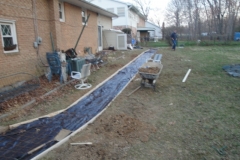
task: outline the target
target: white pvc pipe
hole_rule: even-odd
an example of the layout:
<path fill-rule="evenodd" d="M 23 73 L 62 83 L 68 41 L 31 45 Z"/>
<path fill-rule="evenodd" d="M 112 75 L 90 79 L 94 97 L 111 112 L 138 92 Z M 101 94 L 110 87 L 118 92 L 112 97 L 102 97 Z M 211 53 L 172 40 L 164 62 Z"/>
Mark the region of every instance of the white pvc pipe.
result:
<path fill-rule="evenodd" d="M 191 71 L 191 69 L 189 69 L 184 78 L 182 81 L 183 82 L 185 82 L 187 78 Z"/>

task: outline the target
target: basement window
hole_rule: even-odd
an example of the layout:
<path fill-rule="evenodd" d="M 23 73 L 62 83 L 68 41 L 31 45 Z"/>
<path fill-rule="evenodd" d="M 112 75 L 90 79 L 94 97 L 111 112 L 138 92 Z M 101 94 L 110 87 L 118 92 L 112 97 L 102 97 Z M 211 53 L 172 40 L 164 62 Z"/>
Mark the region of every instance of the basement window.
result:
<path fill-rule="evenodd" d="M 64 7 L 64 6 L 63 2 L 59 2 L 59 20 L 62 22 L 66 21 L 65 20 Z"/>
<path fill-rule="evenodd" d="M 6 20 L 0 19 L 0 23 L 1 35 L 2 44 L 4 51 L 4 53 L 9 53 L 18 52 L 17 33 L 16 35 L 16 32 L 15 21 L 10 20 Z"/>

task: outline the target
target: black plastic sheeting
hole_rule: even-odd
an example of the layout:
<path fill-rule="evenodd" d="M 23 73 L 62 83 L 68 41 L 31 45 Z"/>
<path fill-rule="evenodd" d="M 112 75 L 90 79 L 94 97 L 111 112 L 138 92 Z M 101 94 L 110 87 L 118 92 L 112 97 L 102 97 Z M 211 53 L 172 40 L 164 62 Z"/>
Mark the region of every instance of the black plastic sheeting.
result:
<path fill-rule="evenodd" d="M 53 139 L 62 129 L 66 129 L 74 132 L 93 118 L 105 108 L 124 88 L 129 82 L 137 73 L 140 66 L 157 51 L 153 49 L 145 52 L 139 57 L 134 61 L 124 68 L 98 88 L 91 93 L 87 96 L 65 111 L 59 114 L 52 117 L 41 118 L 33 122 L 21 125 L 16 128 L 5 133 L 0 135 L 0 159 L 8 160 L 19 159 L 31 159 L 58 142 Z M 38 150 L 30 154 L 27 153 L 40 145 L 43 145 Z"/>
<path fill-rule="evenodd" d="M 240 77 L 240 64 L 236 64 L 234 65 L 227 65 L 222 67 L 222 69 L 226 71 L 227 73 L 228 71 L 228 74 L 234 77 Z"/>

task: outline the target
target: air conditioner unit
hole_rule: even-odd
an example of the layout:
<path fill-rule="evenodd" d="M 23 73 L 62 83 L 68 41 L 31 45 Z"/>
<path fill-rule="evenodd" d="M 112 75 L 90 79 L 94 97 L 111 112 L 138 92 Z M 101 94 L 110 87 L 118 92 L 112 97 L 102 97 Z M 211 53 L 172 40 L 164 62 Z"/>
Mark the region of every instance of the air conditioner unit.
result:
<path fill-rule="evenodd" d="M 117 50 L 127 50 L 127 35 L 125 34 L 117 34 Z"/>
<path fill-rule="evenodd" d="M 74 71 L 81 72 L 82 67 L 85 63 L 85 59 L 81 59 L 75 58 L 76 59 L 72 59 L 71 62 L 71 71 Z"/>

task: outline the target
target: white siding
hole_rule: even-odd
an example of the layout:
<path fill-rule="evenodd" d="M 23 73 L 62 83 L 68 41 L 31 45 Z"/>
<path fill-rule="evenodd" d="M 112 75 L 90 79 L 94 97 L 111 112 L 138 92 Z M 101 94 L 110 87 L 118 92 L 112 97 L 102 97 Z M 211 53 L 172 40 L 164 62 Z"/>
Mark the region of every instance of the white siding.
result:
<path fill-rule="evenodd" d="M 106 10 L 110 8 L 114 8 L 114 13 L 117 14 L 117 8 L 122 7 L 124 7 L 125 15 L 126 16 L 115 18 L 113 18 L 113 22 L 112 20 L 113 26 L 123 26 L 127 25 L 129 20 L 128 19 L 128 8 L 126 4 L 117 2 L 110 0 L 100 0 L 102 1 L 97 0 L 94 0 L 90 2 L 102 8 L 106 9 Z"/>
<path fill-rule="evenodd" d="M 145 27 L 154 28 L 155 28 L 155 31 L 149 31 L 150 35 L 150 37 L 155 37 L 162 38 L 162 35 L 161 28 L 156 25 L 149 22 L 145 22 Z"/>
<path fill-rule="evenodd" d="M 131 11 L 128 12 L 129 18 L 128 25 L 133 27 L 136 28 L 137 28 L 137 25 L 139 21 L 139 18 L 137 14 Z"/>

